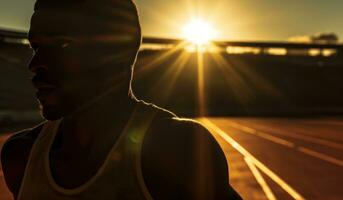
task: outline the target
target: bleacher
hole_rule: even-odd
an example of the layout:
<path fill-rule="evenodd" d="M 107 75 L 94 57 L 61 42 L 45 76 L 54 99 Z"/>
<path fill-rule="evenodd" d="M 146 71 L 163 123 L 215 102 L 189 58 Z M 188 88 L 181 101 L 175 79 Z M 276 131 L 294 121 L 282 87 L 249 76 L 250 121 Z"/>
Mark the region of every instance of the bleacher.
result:
<path fill-rule="evenodd" d="M 206 52 L 200 53 L 203 59 L 204 81 L 204 101 L 207 115 L 271 115 L 342 114 L 343 108 L 343 58 L 342 53 L 343 45 L 333 44 L 311 44 L 263 42 L 213 42 L 219 51 L 213 52 Z M 182 48 L 177 48 L 182 40 L 151 38 L 143 38 L 143 45 L 135 69 L 133 87 L 135 92 L 138 97 L 165 107 L 183 116 L 193 116 L 199 114 L 199 61 L 197 52 L 189 52 Z M 30 81 L 31 75 L 27 68 L 32 52 L 26 40 L 26 33 L 22 33 L 7 31 L 0 31 L 0 119 L 3 113 L 35 113 L 31 116 L 37 116 L 38 107 Z M 276 55 L 265 53 L 272 48 L 282 48 L 287 50 L 298 49 L 306 50 L 315 49 L 322 51 L 326 49 L 334 50 L 334 54 L 327 56 L 321 54 L 314 56 L 294 54 Z M 227 47 L 248 47 L 260 49 L 260 53 L 254 54 L 250 53 L 232 54 L 227 51 Z M 149 48 L 149 45 L 159 45 L 166 48 Z"/>

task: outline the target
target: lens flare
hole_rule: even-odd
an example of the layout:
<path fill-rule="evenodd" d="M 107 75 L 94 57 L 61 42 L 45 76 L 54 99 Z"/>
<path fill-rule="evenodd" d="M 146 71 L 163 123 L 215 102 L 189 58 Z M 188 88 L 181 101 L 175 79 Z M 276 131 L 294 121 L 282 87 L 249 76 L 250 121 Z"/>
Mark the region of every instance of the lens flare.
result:
<path fill-rule="evenodd" d="M 208 23 L 201 19 L 197 19 L 192 21 L 184 27 L 183 31 L 183 35 L 186 40 L 194 44 L 199 46 L 207 44 L 216 37 L 217 34 L 214 28 Z"/>

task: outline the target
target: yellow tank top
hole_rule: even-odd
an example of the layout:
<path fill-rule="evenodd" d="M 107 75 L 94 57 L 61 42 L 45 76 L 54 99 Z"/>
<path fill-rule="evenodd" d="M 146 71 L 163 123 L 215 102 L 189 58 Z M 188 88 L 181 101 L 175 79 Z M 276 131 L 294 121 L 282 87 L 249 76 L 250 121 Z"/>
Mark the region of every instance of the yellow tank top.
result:
<path fill-rule="evenodd" d="M 140 156 L 142 140 L 147 129 L 149 117 L 142 120 L 134 120 L 139 117 L 133 117 L 128 125 L 110 151 L 102 165 L 94 176 L 85 183 L 78 187 L 73 189 L 67 189 L 60 186 L 54 181 L 51 172 L 49 158 L 49 152 L 54 141 L 61 120 L 47 122 L 43 127 L 32 148 L 27 165 L 19 193 L 18 200 L 73 200 L 77 199 L 84 200 L 107 200 L 152 199 L 145 185 L 142 174 L 140 162 Z M 135 124 L 134 126 L 129 124 Z"/>

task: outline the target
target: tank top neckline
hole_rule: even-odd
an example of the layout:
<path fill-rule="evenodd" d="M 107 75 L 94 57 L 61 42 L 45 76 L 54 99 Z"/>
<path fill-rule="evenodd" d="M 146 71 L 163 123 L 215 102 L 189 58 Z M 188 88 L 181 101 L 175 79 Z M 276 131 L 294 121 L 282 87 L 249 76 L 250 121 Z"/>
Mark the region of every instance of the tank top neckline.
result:
<path fill-rule="evenodd" d="M 48 142 L 47 149 L 45 152 L 44 159 L 44 166 L 45 174 L 47 175 L 48 181 L 52 188 L 61 193 L 67 195 L 72 195 L 80 193 L 86 189 L 94 183 L 97 178 L 102 174 L 110 159 L 111 155 L 115 150 L 122 139 L 125 131 L 122 131 L 122 132 L 118 138 L 117 141 L 115 141 L 110 150 L 106 156 L 105 160 L 102 163 L 95 174 L 89 179 L 85 182 L 78 186 L 74 188 L 65 188 L 61 186 L 57 183 L 53 177 L 51 170 L 50 157 L 50 153 L 53 142 L 55 141 L 58 130 L 63 119 L 62 119 L 51 122 L 48 122 L 51 127 L 52 132 Z"/>

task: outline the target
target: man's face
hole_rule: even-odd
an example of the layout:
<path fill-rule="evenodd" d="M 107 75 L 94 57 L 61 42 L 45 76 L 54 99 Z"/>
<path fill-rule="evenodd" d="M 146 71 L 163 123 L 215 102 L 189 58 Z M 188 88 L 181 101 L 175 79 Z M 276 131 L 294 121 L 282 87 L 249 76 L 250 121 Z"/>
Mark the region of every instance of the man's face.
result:
<path fill-rule="evenodd" d="M 37 90 L 37 97 L 41 105 L 43 116 L 49 120 L 56 120 L 71 113 L 101 91 L 105 81 L 109 77 L 103 77 L 107 74 L 102 72 L 99 68 L 107 56 L 97 52 L 96 46 L 92 45 L 85 35 L 84 20 L 82 20 L 82 13 L 65 11 L 44 11 L 37 10 L 32 17 L 29 35 L 29 40 L 35 53 L 29 66 L 34 75 L 33 80 L 33 84 Z"/>

